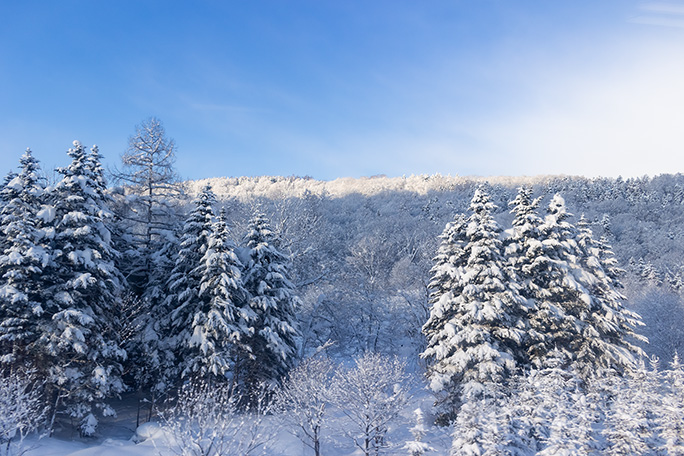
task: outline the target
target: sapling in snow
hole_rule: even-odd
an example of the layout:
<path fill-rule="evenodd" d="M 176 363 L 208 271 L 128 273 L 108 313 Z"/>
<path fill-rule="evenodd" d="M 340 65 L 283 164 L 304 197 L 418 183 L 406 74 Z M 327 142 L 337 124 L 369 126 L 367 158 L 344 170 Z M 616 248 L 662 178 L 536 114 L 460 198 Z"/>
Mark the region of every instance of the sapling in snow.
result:
<path fill-rule="evenodd" d="M 4 373 L 0 378 L 0 456 L 15 456 L 23 454 L 25 450 L 23 444 L 25 437 L 43 424 L 46 417 L 46 408 L 42 398 L 42 385 L 36 378 L 32 371 L 15 370 Z"/>
<path fill-rule="evenodd" d="M 333 371 L 333 364 L 326 358 L 308 358 L 290 372 L 277 394 L 277 403 L 291 430 L 303 443 L 313 449 L 315 456 L 321 456 L 321 436 L 322 428 L 325 422 L 327 405 L 330 399 L 330 390 Z"/>
<path fill-rule="evenodd" d="M 274 438 L 277 431 L 276 427 L 266 425 L 264 421 L 271 408 L 265 399 L 264 389 L 252 400 L 253 408 L 247 412 L 240 407 L 243 398 L 226 384 L 212 385 L 205 381 L 199 381 L 193 384 L 186 384 L 180 389 L 176 403 L 161 414 L 163 428 L 166 432 L 166 444 L 171 452 L 179 456 L 268 455 L 268 445 Z"/>
<path fill-rule="evenodd" d="M 410 398 L 410 384 L 405 369 L 405 363 L 398 359 L 367 351 L 362 357 L 356 359 L 356 367 L 338 370 L 334 378 L 332 392 L 333 403 L 347 416 L 349 426 L 345 431 L 365 456 L 378 455 L 388 446 L 386 435 L 392 422 L 397 419 Z"/>
<path fill-rule="evenodd" d="M 423 439 L 427 431 L 426 429 L 424 416 L 422 410 L 419 408 L 414 411 L 415 425 L 410 430 L 410 431 L 414 439 L 405 443 L 404 448 L 409 456 L 422 456 L 427 453 L 435 450 L 430 445 L 423 441 Z"/>

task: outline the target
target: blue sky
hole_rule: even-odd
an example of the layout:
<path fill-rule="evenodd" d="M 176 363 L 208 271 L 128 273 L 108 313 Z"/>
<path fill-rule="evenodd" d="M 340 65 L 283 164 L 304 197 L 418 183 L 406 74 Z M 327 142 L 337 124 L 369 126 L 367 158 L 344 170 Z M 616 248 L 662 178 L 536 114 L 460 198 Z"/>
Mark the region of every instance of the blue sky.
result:
<path fill-rule="evenodd" d="M 476 0 L 426 1 L 381 0 L 241 1 L 29 1 L 0 3 L 0 173 L 15 167 L 23 150 L 29 146 L 47 169 L 67 163 L 65 152 L 73 140 L 98 144 L 109 165 L 116 165 L 136 124 L 150 116 L 158 116 L 177 145 L 177 170 L 185 178 L 249 175 L 308 175 L 321 179 L 351 176 L 421 174 L 500 175 L 573 174 L 592 176 L 637 176 L 684 170 L 684 1 L 648 2 L 625 0 L 503 1 Z"/>

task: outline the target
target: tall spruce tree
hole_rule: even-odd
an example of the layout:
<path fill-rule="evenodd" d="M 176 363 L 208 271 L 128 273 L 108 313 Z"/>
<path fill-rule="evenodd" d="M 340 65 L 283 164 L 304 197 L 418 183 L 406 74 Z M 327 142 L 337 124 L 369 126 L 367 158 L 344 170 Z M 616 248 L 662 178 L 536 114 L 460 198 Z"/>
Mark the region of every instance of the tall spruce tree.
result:
<path fill-rule="evenodd" d="M 579 222 L 577 241 L 580 257 L 579 268 L 574 274 L 577 280 L 589 294 L 591 301 L 590 309 L 586 316 L 587 326 L 583 334 L 583 339 L 577 350 L 577 363 L 585 376 L 599 368 L 603 369 L 610 368 L 622 372 L 635 366 L 636 358 L 645 354 L 642 349 L 631 342 L 647 340 L 635 332 L 636 328 L 643 325 L 641 317 L 624 306 L 626 299 L 616 288 L 619 273 L 609 246 L 604 242 L 595 241 L 586 220 L 582 217 Z"/>
<path fill-rule="evenodd" d="M 21 172 L 3 185 L 0 198 L 5 202 L 0 208 L 0 223 L 3 241 L 0 256 L 0 360 L 3 364 L 14 365 L 25 363 L 34 364 L 28 352 L 38 336 L 39 319 L 43 313 L 41 273 L 49 262 L 48 253 L 43 242 L 43 236 L 38 215 L 42 208 L 45 184 L 39 174 L 40 170 L 38 163 L 28 148 L 21 158 Z"/>
<path fill-rule="evenodd" d="M 201 305 L 201 300 L 199 296 L 203 271 L 202 264 L 202 259 L 207 251 L 211 235 L 214 215 L 213 206 L 215 202 L 215 196 L 210 186 L 206 186 L 194 201 L 194 208 L 185 221 L 181 236 L 180 249 L 172 272 L 169 278 L 168 285 L 169 294 L 166 299 L 165 305 L 167 309 L 168 320 L 160 322 L 158 332 L 164 334 L 165 344 L 169 345 L 175 356 L 175 364 L 179 374 L 187 375 L 192 372 L 191 359 L 187 354 L 193 351 L 190 345 L 193 334 L 193 322 L 197 310 Z M 164 374 L 174 376 L 169 371 Z"/>
<path fill-rule="evenodd" d="M 538 367 L 542 366 L 545 358 L 554 348 L 563 351 L 563 355 L 573 359 L 583 342 L 591 305 L 591 298 L 587 291 L 576 279 L 575 272 L 580 270 L 581 253 L 575 240 L 577 229 L 566 220 L 572 215 L 567 212 L 563 198 L 556 194 L 551 200 L 546 218 L 539 228 L 539 238 L 527 243 L 523 253 L 526 259 L 521 268 L 521 274 L 525 284 L 524 293 L 534 301 L 534 309 L 529 318 L 532 337 L 528 338 L 527 348 L 530 361 Z"/>
<path fill-rule="evenodd" d="M 441 348 L 447 346 L 453 335 L 449 327 L 450 321 L 456 317 L 459 311 L 456 299 L 462 292 L 464 285 L 460 280 L 460 272 L 468 261 L 467 239 L 466 235 L 467 219 L 465 215 L 457 214 L 453 221 L 448 223 L 440 236 L 441 242 L 431 270 L 431 280 L 429 284 L 431 305 L 428 319 L 422 329 L 427 339 L 426 351 L 420 356 L 430 358 L 431 365 L 430 370 L 431 389 L 438 395 L 437 403 L 440 415 L 449 416 L 458 406 L 458 385 L 454 383 L 457 379 L 455 375 L 456 371 L 449 356 L 450 352 Z"/>
<path fill-rule="evenodd" d="M 458 394 L 462 402 L 477 401 L 487 394 L 487 385 L 502 382 L 516 370 L 518 361 L 522 359 L 522 340 L 525 328 L 524 315 L 527 303 L 518 293 L 517 278 L 507 263 L 500 238 L 501 228 L 491 215 L 495 207 L 483 189 L 477 189 L 470 204 L 471 215 L 465 228 L 464 254 L 467 258 L 466 262 L 454 268 L 455 293 L 447 294 L 448 304 L 438 301 L 431 310 L 431 319 L 437 319 L 443 308 L 448 307 L 451 313 L 450 318 L 440 325 L 431 323 L 428 327 L 428 347 L 421 355 L 430 362 L 428 374 L 432 391 L 441 391 L 448 385 L 458 385 L 458 391 L 449 392 L 450 395 Z M 438 333 L 430 333 L 430 327 L 440 328 Z"/>
<path fill-rule="evenodd" d="M 643 353 L 632 341 L 645 340 L 634 331 L 641 323 L 640 317 L 623 306 L 624 298 L 618 291 L 620 271 L 606 241 L 595 241 L 587 223 L 581 220 L 578 229 L 569 222 L 570 217 L 562 197 L 555 195 L 550 202 L 547 217 L 543 220 L 535 213 L 540 199 L 532 199 L 531 190 L 521 187 L 515 200 L 510 203 L 514 215 L 513 227 L 507 240 L 507 253 L 521 280 L 521 294 L 533 304 L 533 309 L 529 314 L 530 326 L 525 343 L 530 361 L 540 367 L 549 352 L 557 348 L 565 351 L 565 355 L 571 358 L 583 376 L 587 377 L 597 368 L 612 368 L 622 372 L 634 364 L 634 356 Z"/>
<path fill-rule="evenodd" d="M 224 210 L 221 212 L 208 239 L 208 244 L 200 266 L 202 271 L 199 294 L 200 303 L 195 312 L 192 323 L 192 336 L 188 342 L 188 347 L 191 351 L 188 357 L 186 371 L 194 375 L 209 379 L 225 380 L 228 374 L 233 368 L 233 362 L 238 346 L 244 346 L 248 331 L 248 323 L 255 318 L 248 305 L 248 294 L 242 283 L 241 269 L 242 265 L 235 252 L 235 247 L 229 242 Z"/>
<path fill-rule="evenodd" d="M 246 237 L 249 259 L 245 269 L 245 286 L 250 295 L 249 305 L 255 317 L 251 325 L 252 334 L 248 341 L 251 351 L 249 358 L 245 357 L 246 365 L 242 373 L 249 390 L 261 382 L 271 383 L 279 381 L 293 365 L 297 352 L 297 344 L 301 337 L 296 316 L 299 300 L 295 293 L 294 286 L 290 280 L 290 258 L 278 249 L 278 240 L 274 234 L 266 217 L 257 211 L 249 222 L 248 233 Z"/>
<path fill-rule="evenodd" d="M 515 199 L 509 203 L 510 211 L 513 215 L 512 226 L 508 231 L 508 235 L 504 241 L 506 255 L 511 266 L 515 270 L 520 282 L 520 295 L 527 300 L 527 311 L 526 320 L 530 318 L 535 309 L 535 286 L 528 272 L 534 262 L 537 254 L 541 253 L 540 247 L 542 240 L 542 228 L 543 221 L 537 213 L 537 209 L 540 203 L 540 198 L 532 198 L 532 188 L 523 186 L 519 188 Z M 525 348 L 544 339 L 543 335 L 537 332 L 535 328 L 529 326 L 523 342 Z M 524 365 L 529 364 L 529 355 L 525 353 Z"/>
<path fill-rule="evenodd" d="M 44 310 L 50 318 L 43 326 L 39 343 L 42 358 L 40 368 L 45 370 L 48 382 L 48 390 L 52 392 L 53 414 L 63 409 L 73 420 L 77 421 L 82 435 L 89 435 L 95 432 L 97 421 L 94 414 L 96 408 L 106 415 L 114 412 L 105 401 L 124 390 L 121 363 L 127 354 L 120 348 L 116 331 L 117 301 L 124 280 L 115 265 L 116 252 L 111 245 L 111 236 L 108 223 L 112 216 L 107 204 L 107 197 L 99 161 L 99 153 L 95 147 L 89 156 L 80 143 L 76 141 L 68 153 L 72 160 L 70 166 L 57 170 L 64 176 L 48 197 L 53 209 L 51 241 L 52 261 L 43 278 L 48 292 Z"/>

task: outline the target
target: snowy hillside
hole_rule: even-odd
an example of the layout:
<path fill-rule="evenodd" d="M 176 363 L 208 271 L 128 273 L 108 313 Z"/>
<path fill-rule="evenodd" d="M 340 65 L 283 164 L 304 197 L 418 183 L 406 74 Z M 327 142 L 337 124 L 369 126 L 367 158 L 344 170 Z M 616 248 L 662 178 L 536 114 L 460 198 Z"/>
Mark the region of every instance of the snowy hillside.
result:
<path fill-rule="evenodd" d="M 193 195 L 206 185 L 211 185 L 220 202 L 230 212 L 235 238 L 239 237 L 252 206 L 256 203 L 265 211 L 288 242 L 287 246 L 294 255 L 294 265 L 299 284 L 314 281 L 300 292 L 308 307 L 323 307 L 333 293 L 343 298 L 353 296 L 359 290 L 352 277 L 360 273 L 358 256 L 371 254 L 380 277 L 391 290 L 372 290 L 396 308 L 407 300 L 425 302 L 424 287 L 437 245 L 437 236 L 456 213 L 465 212 L 475 188 L 483 183 L 487 186 L 496 205 L 495 216 L 505 226 L 513 220 L 508 205 L 521 185 L 531 186 L 534 195 L 543 198 L 542 208 L 556 192 L 563 196 L 575 223 L 584 216 L 596 237 L 605 236 L 612 246 L 620 266 L 628 272 L 625 282 L 629 308 L 639 311 L 648 324 L 642 331 L 651 341 L 644 349 L 666 361 L 677 350 L 684 351 L 684 337 L 676 327 L 662 321 L 680 321 L 684 316 L 681 294 L 684 278 L 684 176 L 678 174 L 625 180 L 619 179 L 555 176 L 475 178 L 454 176 L 426 175 L 393 178 L 382 176 L 356 179 L 348 178 L 325 181 L 295 177 L 251 177 L 206 179 L 185 182 L 187 194 Z M 388 350 L 393 343 L 388 339 L 385 346 Z M 335 313 L 335 318 L 350 320 Z M 366 278 L 356 278 L 366 284 Z"/>
<path fill-rule="evenodd" d="M 58 170 L 62 180 L 48 187 L 30 150 L 21 157 L 19 172 L 8 175 L 0 188 L 0 351 L 0 441 L 3 454 L 97 454 L 126 451 L 132 454 L 365 454 L 483 453 L 500 447 L 519 454 L 644 454 L 652 450 L 676 455 L 684 439 L 681 428 L 684 371 L 677 355 L 684 341 L 679 325 L 684 313 L 681 294 L 684 290 L 684 176 L 621 180 L 554 177 L 487 180 L 440 176 L 380 177 L 323 182 L 305 178 L 243 178 L 177 183 L 167 160 L 157 161 L 145 142 L 126 159 L 134 171 L 118 175 L 120 186 L 108 188 L 98 149 L 73 143 L 70 166 Z M 36 440 L 40 432 L 53 436 Z"/>

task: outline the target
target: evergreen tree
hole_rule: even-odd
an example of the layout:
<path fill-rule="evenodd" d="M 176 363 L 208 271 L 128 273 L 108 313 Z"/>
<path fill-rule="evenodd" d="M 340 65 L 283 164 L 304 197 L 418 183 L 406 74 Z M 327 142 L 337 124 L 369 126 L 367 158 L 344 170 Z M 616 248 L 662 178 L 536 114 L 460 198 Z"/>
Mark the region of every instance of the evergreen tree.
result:
<path fill-rule="evenodd" d="M 465 244 L 463 253 L 468 260 L 454 269 L 455 286 L 451 295 L 437 300 L 431 311 L 431 320 L 445 314 L 442 309 L 450 309 L 450 318 L 441 324 L 429 321 L 427 334 L 429 338 L 428 346 L 422 356 L 431 361 L 428 374 L 433 391 L 439 392 L 449 385 L 458 385 L 460 398 L 464 402 L 473 401 L 486 394 L 487 385 L 502 382 L 516 370 L 518 361 L 522 359 L 522 341 L 525 325 L 523 317 L 526 309 L 526 302 L 519 294 L 515 275 L 507 264 L 500 238 L 501 228 L 491 215 L 495 207 L 485 192 L 478 188 L 472 199 L 470 209 L 472 213 L 465 228 Z M 454 392 L 448 392 L 453 398 L 448 402 L 455 403 Z M 436 335 L 431 329 L 441 327 Z"/>
<path fill-rule="evenodd" d="M 520 295 L 527 300 L 528 311 L 526 316 L 527 320 L 535 310 L 535 285 L 528 272 L 531 268 L 537 256 L 541 253 L 542 231 L 543 221 L 536 212 L 540 202 L 540 198 L 532 199 L 532 189 L 524 186 L 519 188 L 515 199 L 509 203 L 510 211 L 514 216 L 512 223 L 512 227 L 508 232 L 508 236 L 504 241 L 506 255 L 511 266 L 517 273 L 520 283 Z M 533 327 L 529 325 L 523 346 L 528 347 L 543 340 L 544 336 Z M 529 365 L 529 354 L 526 352 L 524 364 Z"/>
<path fill-rule="evenodd" d="M 583 334 L 583 339 L 577 348 L 577 361 L 580 368 L 588 373 L 598 368 L 612 368 L 621 372 L 635 366 L 635 355 L 644 355 L 643 350 L 629 341 L 632 340 L 647 341 L 644 337 L 635 333 L 635 329 L 643 324 L 639 315 L 626 309 L 623 303 L 627 299 L 615 289 L 619 284 L 619 272 L 609 246 L 603 242 L 595 241 L 586 221 L 583 217 L 579 220 L 577 241 L 580 256 L 579 269 L 573 272 L 576 278 L 590 296 L 590 307 L 585 319 L 587 325 Z"/>
<path fill-rule="evenodd" d="M 536 394 L 533 419 L 535 427 L 533 434 L 541 437 L 538 443 L 541 448 L 536 454 L 547 456 L 564 454 L 583 455 L 591 454 L 595 447 L 595 440 L 593 436 L 593 428 L 596 418 L 592 410 L 588 407 L 582 381 L 570 364 L 570 360 L 559 350 L 553 350 L 545 360 L 542 369 L 530 375 L 528 385 Z"/>
<path fill-rule="evenodd" d="M 448 223 L 440 236 L 441 242 L 438 252 L 434 259 L 434 265 L 431 270 L 431 280 L 429 284 L 431 305 L 429 317 L 422 330 L 427 339 L 427 346 L 425 352 L 420 356 L 431 358 L 432 363 L 430 372 L 431 388 L 438 396 L 437 404 L 441 415 L 447 418 L 458 406 L 457 384 L 455 384 L 455 369 L 449 357 L 449 353 L 441 350 L 442 346 L 447 346 L 453 335 L 448 328 L 449 322 L 457 316 L 459 309 L 457 305 L 456 297 L 462 293 L 464 284 L 460 280 L 459 272 L 466 264 L 468 256 L 466 232 L 467 218 L 462 214 L 457 214 L 453 221 Z"/>
<path fill-rule="evenodd" d="M 242 265 L 229 241 L 224 211 L 221 211 L 208 240 L 208 245 L 201 264 L 202 272 L 199 295 L 200 304 L 195 311 L 192 323 L 192 336 L 188 342 L 188 348 L 191 350 L 184 375 L 192 373 L 197 376 L 224 379 L 232 367 L 232 361 L 238 345 L 244 346 L 244 341 L 248 333 L 248 322 L 255 317 L 247 305 L 248 295 L 243 286 L 241 272 Z"/>
<path fill-rule="evenodd" d="M 197 310 L 201 305 L 201 300 L 199 296 L 203 271 L 202 264 L 202 259 L 207 251 L 212 231 L 214 212 L 212 207 L 215 202 L 215 196 L 210 186 L 206 186 L 194 201 L 194 208 L 185 221 L 181 237 L 180 249 L 172 272 L 168 282 L 169 294 L 165 302 L 166 310 L 163 315 L 168 315 L 168 320 L 159 322 L 158 333 L 163 334 L 164 344 L 169 344 L 175 356 L 175 362 L 179 374 L 187 374 L 191 372 L 190 365 L 191 359 L 187 354 L 192 351 L 190 342 L 193 337 L 193 323 Z M 173 376 L 173 372 L 165 372 L 165 375 Z"/>
<path fill-rule="evenodd" d="M 608 446 L 605 454 L 612 456 L 640 455 L 653 454 L 660 445 L 656 430 L 657 429 L 655 417 L 662 404 L 659 404 L 658 377 L 657 365 L 652 363 L 652 369 L 646 369 L 642 359 L 637 369 L 630 371 L 628 375 L 623 377 L 620 382 L 606 419 L 604 433 Z"/>
<path fill-rule="evenodd" d="M 415 425 L 410 430 L 413 440 L 407 441 L 403 448 L 407 450 L 408 456 L 422 456 L 429 452 L 436 451 L 430 445 L 423 441 L 423 439 L 427 431 L 426 429 L 424 415 L 421 409 L 417 408 L 414 412 Z"/>
<path fill-rule="evenodd" d="M 278 250 L 278 241 L 264 215 L 258 212 L 250 220 L 246 240 L 249 260 L 245 268 L 245 287 L 250 295 L 249 304 L 254 316 L 251 326 L 251 336 L 247 342 L 251 350 L 243 374 L 249 388 L 261 382 L 271 383 L 278 382 L 292 366 L 297 353 L 297 344 L 301 337 L 296 316 L 299 300 L 294 293 L 294 286 L 290 280 L 290 257 Z"/>
<path fill-rule="evenodd" d="M 49 199 L 54 209 L 52 223 L 54 231 L 51 235 L 52 263 L 43 278 L 48 291 L 44 310 L 50 318 L 44 324 L 39 342 L 43 360 L 38 367 L 45 369 L 48 379 L 48 389 L 53 393 L 53 415 L 64 406 L 66 413 L 78 422 L 82 435 L 93 434 L 97 425 L 93 407 L 98 408 L 106 415 L 114 412 L 106 403 L 106 399 L 123 391 L 121 362 L 127 357 L 118 344 L 117 325 L 117 300 L 124 281 L 115 264 L 116 251 L 111 247 L 111 234 L 107 224 L 112 216 L 107 204 L 106 191 L 99 164 L 99 153 L 95 147 L 89 156 L 80 143 L 76 141 L 67 154 L 73 159 L 70 166 L 57 170 L 64 176 L 50 194 Z"/>
<path fill-rule="evenodd" d="M 557 194 L 551 200 L 545 222 L 539 226 L 539 237 L 537 241 L 528 242 L 524 253 L 527 259 L 520 270 L 526 284 L 525 291 L 529 298 L 533 299 L 535 307 L 529 318 L 532 331 L 527 343 L 529 360 L 537 366 L 542 365 L 547 354 L 555 349 L 563 351 L 565 356 L 572 358 L 584 341 L 584 336 L 591 307 L 591 298 L 589 294 L 575 278 L 574 272 L 579 270 L 580 253 L 575 240 L 576 229 L 566 220 L 570 217 L 566 210 L 564 200 Z"/>
<path fill-rule="evenodd" d="M 657 429 L 660 439 L 661 444 L 660 446 L 663 453 L 671 456 L 680 456 L 684 455 L 684 369 L 677 354 L 676 353 L 668 371 L 664 372 L 665 389 L 662 395 L 662 404 L 658 416 L 656 417 Z"/>
<path fill-rule="evenodd" d="M 643 353 L 630 340 L 645 340 L 635 333 L 635 328 L 642 324 L 639 316 L 623 307 L 624 297 L 616 290 L 621 286 L 619 279 L 621 272 L 609 247 L 604 241 L 595 241 L 587 223 L 581 219 L 578 230 L 568 220 L 571 215 L 566 210 L 564 201 L 558 194 L 552 198 L 546 219 L 542 220 L 535 212 L 539 199 L 531 200 L 531 190 L 522 188 L 511 205 L 514 218 L 507 249 L 511 262 L 519 273 L 522 284 L 521 293 L 535 308 L 529 315 L 530 327 L 526 341 L 529 360 L 539 367 L 550 350 L 562 349 L 576 362 L 583 376 L 587 377 L 597 368 L 612 368 L 621 371 L 634 364 L 634 355 Z"/>
<path fill-rule="evenodd" d="M 43 235 L 38 216 L 41 209 L 44 189 L 44 183 L 39 174 L 40 169 L 37 161 L 28 149 L 21 158 L 21 172 L 3 185 L 0 198 L 5 202 L 0 209 L 0 221 L 3 243 L 3 247 L 0 253 L 0 337 L 1 363 L 12 364 L 33 361 L 27 357 L 29 346 L 37 339 L 39 319 L 43 312 L 41 274 L 43 269 L 47 266 L 49 258 L 42 240 Z"/>

